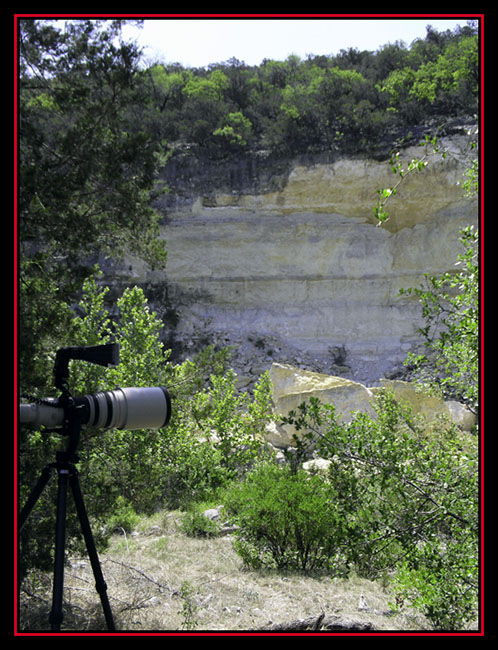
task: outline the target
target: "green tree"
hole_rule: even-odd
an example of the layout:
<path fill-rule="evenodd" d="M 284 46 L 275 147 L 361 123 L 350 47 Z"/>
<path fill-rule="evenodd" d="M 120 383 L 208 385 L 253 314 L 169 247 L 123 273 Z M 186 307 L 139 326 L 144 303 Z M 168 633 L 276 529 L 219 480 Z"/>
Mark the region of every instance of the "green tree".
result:
<path fill-rule="evenodd" d="M 456 42 L 451 42 L 437 58 L 424 64 L 417 70 L 409 95 L 420 101 L 424 101 L 431 105 L 437 105 L 437 110 L 441 112 L 458 112 L 466 109 L 476 101 L 479 84 L 479 59 L 477 37 L 471 36 L 460 39 Z"/>
<path fill-rule="evenodd" d="M 190 141 L 200 145 L 210 153 L 217 153 L 217 147 L 213 149 L 214 139 L 213 133 L 220 125 L 227 110 L 225 94 L 229 87 L 229 81 L 226 75 L 220 70 L 214 70 L 207 74 L 196 74 L 192 71 L 188 71 L 185 85 L 182 91 L 185 99 L 183 110 L 182 129 L 180 135 Z"/>
<path fill-rule="evenodd" d="M 263 374 L 257 383 L 252 400 L 246 393 L 238 394 L 236 388 L 236 376 L 232 369 L 221 375 L 212 375 L 207 389 L 196 394 L 192 402 L 191 415 L 199 434 L 212 440 L 215 448 L 221 455 L 221 462 L 229 476 L 235 477 L 244 473 L 247 467 L 257 458 L 262 446 L 264 427 L 271 417 L 271 403 L 270 382 L 267 374 Z"/>
<path fill-rule="evenodd" d="M 63 34 L 53 26 L 26 19 L 20 22 L 20 94 L 19 98 L 20 190 L 19 228 L 22 243 L 54 248 L 53 253 L 60 256 L 81 258 L 96 251 L 116 255 L 125 251 L 150 256 L 150 261 L 159 261 L 165 253 L 151 246 L 151 233 L 155 236 L 158 216 L 150 209 L 150 199 L 161 149 L 137 123 L 137 111 L 144 96 L 136 72 L 140 54 L 133 45 L 114 42 L 119 36 L 119 25 L 112 22 L 101 25 L 96 21 L 69 22 Z"/>
<path fill-rule="evenodd" d="M 73 301 L 84 277 L 89 274 L 89 261 L 100 255 L 118 258 L 126 253 L 138 255 L 152 265 L 163 265 L 166 255 L 164 245 L 158 238 L 158 215 L 151 207 L 158 166 L 164 162 L 164 146 L 143 128 L 144 88 L 137 73 L 140 54 L 136 47 L 120 40 L 120 21 L 75 20 L 67 22 L 62 32 L 57 23 L 22 18 L 19 23 L 19 177 L 18 230 L 20 247 L 19 284 L 19 357 L 21 384 L 30 388 L 39 382 L 47 352 L 69 326 L 68 305 Z"/>
<path fill-rule="evenodd" d="M 229 81 L 229 86 L 226 91 L 225 94 L 232 105 L 242 110 L 248 106 L 251 92 L 251 80 L 253 76 L 252 70 L 242 62 L 235 58 L 231 58 L 222 65 L 222 69 Z"/>
<path fill-rule="evenodd" d="M 476 24 L 461 29 L 439 33 L 429 26 L 426 38 L 415 41 L 410 47 L 400 42 L 386 45 L 375 52 L 359 51 L 351 48 L 334 56 L 310 56 L 304 61 L 292 54 L 285 61 L 265 60 L 258 66 L 248 66 L 236 59 L 210 65 L 208 69 L 183 69 L 179 64 L 155 65 L 145 72 L 154 106 L 161 116 L 154 124 L 165 137 L 193 142 L 203 154 L 215 158 L 230 152 L 230 146 L 241 135 L 235 126 L 226 123 L 226 115 L 241 113 L 251 122 L 251 140 L 247 146 L 269 149 L 279 156 L 332 148 L 350 152 L 373 150 L 385 140 L 386 132 L 418 123 L 436 115 L 472 114 L 476 109 L 478 77 L 477 36 Z"/>
<path fill-rule="evenodd" d="M 178 109 L 182 107 L 184 100 L 184 92 L 185 85 L 189 77 L 187 71 L 181 70 L 167 70 L 164 65 L 157 64 L 147 69 L 146 75 L 150 81 L 152 88 L 152 93 L 157 103 L 158 108 L 160 112 L 172 107 Z"/>
<path fill-rule="evenodd" d="M 406 122 L 413 123 L 428 115 L 466 114 L 471 115 L 477 112 L 479 80 L 479 63 L 477 35 L 459 35 L 450 40 L 448 36 L 436 43 L 429 33 L 429 40 L 419 45 L 415 44 L 405 64 L 392 70 L 378 86 L 379 91 L 389 96 L 389 109 L 399 113 Z"/>
<path fill-rule="evenodd" d="M 203 100 L 222 100 L 225 92 L 229 86 L 229 81 L 226 75 L 220 70 L 214 70 L 205 77 L 190 73 L 186 84 L 183 90 L 184 94 L 190 98 L 197 98 Z"/>
<path fill-rule="evenodd" d="M 224 143 L 228 144 L 229 149 L 238 151 L 246 147 L 251 134 L 251 123 L 239 110 L 238 112 L 230 113 L 226 117 L 224 126 L 215 130 L 212 135 L 219 137 Z"/>
<path fill-rule="evenodd" d="M 84 431 L 81 472 L 88 483 L 94 515 L 103 518 L 112 510 L 117 498 L 122 498 L 138 512 L 151 512 L 160 505 L 186 504 L 197 496 L 204 496 L 227 479 L 238 453 L 235 445 L 247 441 L 240 431 L 232 433 L 231 424 L 235 425 L 243 415 L 239 413 L 240 401 L 233 393 L 231 375 L 224 379 L 226 367 L 221 357 L 206 350 L 199 358 L 175 366 L 169 361 L 170 351 L 165 349 L 160 339 L 162 323 L 150 308 L 142 290 L 137 287 L 126 288 L 114 308 L 104 306 L 108 287 L 99 286 L 97 276 L 86 281 L 78 315 L 74 320 L 76 345 L 107 343 L 111 338 L 120 345 L 120 364 L 110 369 L 76 361 L 72 363 L 72 390 L 76 394 L 126 386 L 166 386 L 171 394 L 172 416 L 168 426 L 158 431 L 142 430 Z M 219 441 L 213 445 L 210 438 L 216 426 L 225 428 Z M 206 388 L 204 367 L 209 365 L 211 372 L 210 388 Z M 200 415 L 196 404 L 207 401 L 211 406 Z M 245 450 L 246 456 L 240 456 L 240 462 L 251 455 Z"/>
<path fill-rule="evenodd" d="M 384 45 L 375 53 L 375 76 L 377 82 L 385 79 L 395 70 L 401 70 L 409 65 L 410 54 L 410 50 L 403 41 L 396 41 L 395 42 Z"/>

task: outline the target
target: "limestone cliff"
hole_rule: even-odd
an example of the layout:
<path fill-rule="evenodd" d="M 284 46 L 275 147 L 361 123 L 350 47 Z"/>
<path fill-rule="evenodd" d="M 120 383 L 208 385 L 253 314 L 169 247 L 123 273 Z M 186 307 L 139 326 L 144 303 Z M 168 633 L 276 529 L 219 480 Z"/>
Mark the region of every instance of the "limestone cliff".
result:
<path fill-rule="evenodd" d="M 420 285 L 425 273 L 438 274 L 452 269 L 455 262 L 459 229 L 477 221 L 477 201 L 464 198 L 459 183 L 468 164 L 468 141 L 463 134 L 440 141 L 448 154 L 445 159 L 435 154 L 424 171 L 410 174 L 399 188 L 399 194 L 388 205 L 390 220 L 380 228 L 373 217 L 378 189 L 394 184 L 389 161 L 361 157 L 323 158 L 292 161 L 272 167 L 271 161 L 260 159 L 260 167 L 239 169 L 246 181 L 241 185 L 216 170 L 201 183 L 192 181 L 189 192 L 174 191 L 160 208 L 165 216 L 160 235 L 166 239 L 168 252 L 166 277 L 152 274 L 142 277 L 136 267 L 136 279 L 158 286 L 166 280 L 168 300 L 177 312 L 175 340 L 184 349 L 195 348 L 197 338 L 235 342 L 242 362 L 259 341 L 261 351 L 269 340 L 263 361 L 296 362 L 288 356 L 292 352 L 305 358 L 316 369 L 328 372 L 339 362 L 345 376 L 371 383 L 402 362 L 410 348 L 421 341 L 416 330 L 422 324 L 419 304 L 412 298 L 399 296 L 399 289 Z M 422 156 L 420 146 L 402 150 L 403 161 Z M 189 187 L 186 176 L 178 186 Z M 168 181 L 175 175 L 170 168 Z"/>

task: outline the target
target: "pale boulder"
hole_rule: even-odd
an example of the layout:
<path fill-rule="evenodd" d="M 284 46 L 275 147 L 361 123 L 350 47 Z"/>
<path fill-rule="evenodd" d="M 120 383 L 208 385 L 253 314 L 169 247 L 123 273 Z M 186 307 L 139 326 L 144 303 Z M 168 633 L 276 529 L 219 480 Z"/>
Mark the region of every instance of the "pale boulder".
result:
<path fill-rule="evenodd" d="M 296 443 L 293 439 L 293 430 L 291 427 L 282 425 L 277 421 L 268 423 L 265 427 L 264 439 L 274 447 L 277 449 L 286 449 L 290 446 L 294 445 Z"/>
<path fill-rule="evenodd" d="M 451 400 L 444 402 L 453 421 L 458 427 L 464 431 L 469 431 L 473 430 L 476 424 L 476 416 L 464 405 L 456 401 Z"/>
<path fill-rule="evenodd" d="M 318 398 L 321 402 L 334 405 L 339 419 L 345 422 L 350 422 L 354 411 L 366 412 L 373 416 L 374 412 L 371 402 L 374 398 L 373 392 L 363 384 L 339 377 L 303 370 L 287 364 L 273 363 L 270 370 L 270 377 L 273 388 L 274 413 L 278 416 L 287 416 L 290 411 L 295 411 L 299 405 L 313 397 Z M 295 444 L 293 436 L 302 434 L 302 431 L 297 431 L 292 425 L 273 423 L 271 427 L 267 427 L 266 436 L 267 440 L 276 447 L 284 448 Z"/>
<path fill-rule="evenodd" d="M 303 469 L 311 474 L 318 474 L 325 477 L 328 475 L 329 469 L 332 461 L 327 459 L 321 458 L 317 458 L 303 463 Z"/>
<path fill-rule="evenodd" d="M 281 424 L 279 418 L 285 417 L 292 411 L 296 411 L 299 405 L 308 401 L 310 397 L 317 397 L 322 403 L 334 405 L 338 421 L 346 423 L 350 422 L 355 412 L 363 412 L 375 418 L 376 414 L 374 407 L 376 396 L 381 389 L 392 391 L 396 400 L 400 403 L 409 406 L 413 415 L 426 417 L 429 423 L 442 417 L 456 424 L 462 431 L 471 431 L 475 425 L 475 416 L 464 405 L 454 401 L 445 401 L 435 396 L 430 396 L 419 390 L 415 384 L 406 381 L 379 379 L 380 387 L 369 388 L 360 383 L 343 378 L 305 370 L 286 364 L 273 363 L 269 373 L 273 388 L 273 402 L 276 421 L 267 426 L 264 438 L 275 447 L 282 449 L 295 445 L 294 434 L 299 438 L 306 431 L 296 430 L 293 425 Z"/>
<path fill-rule="evenodd" d="M 455 424 L 463 431 L 471 431 L 474 427 L 476 423 L 475 415 L 461 403 L 452 400 L 446 401 L 436 396 L 426 394 L 417 387 L 416 384 L 399 380 L 394 380 L 380 379 L 380 384 L 382 388 L 392 391 L 396 400 L 401 403 L 404 403 L 410 407 L 414 415 L 426 417 L 430 421 L 441 417 L 445 417 Z"/>

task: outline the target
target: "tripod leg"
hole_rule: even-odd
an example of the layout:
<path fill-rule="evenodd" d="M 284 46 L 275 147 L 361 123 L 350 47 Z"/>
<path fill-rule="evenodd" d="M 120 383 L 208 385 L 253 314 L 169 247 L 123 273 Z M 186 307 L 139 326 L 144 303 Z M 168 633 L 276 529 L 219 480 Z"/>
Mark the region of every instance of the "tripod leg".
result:
<path fill-rule="evenodd" d="M 80 488 L 77 471 L 75 469 L 70 478 L 70 482 L 77 511 L 91 564 L 96 582 L 95 587 L 99 594 L 108 628 L 111 632 L 115 630 L 113 616 L 107 594 L 107 586 L 104 579 L 93 537 Z"/>
<path fill-rule="evenodd" d="M 67 500 L 67 487 L 69 474 L 69 470 L 65 468 L 59 468 L 56 527 L 55 550 L 53 595 L 52 608 L 49 619 L 53 631 L 59 631 L 63 618 L 62 606 L 63 594 L 64 570 L 65 540 L 66 510 Z"/>
<path fill-rule="evenodd" d="M 18 529 L 19 533 L 21 531 L 31 511 L 38 500 L 43 490 L 51 477 L 52 466 L 49 465 L 44 468 L 38 481 L 31 493 L 26 503 L 19 516 Z"/>

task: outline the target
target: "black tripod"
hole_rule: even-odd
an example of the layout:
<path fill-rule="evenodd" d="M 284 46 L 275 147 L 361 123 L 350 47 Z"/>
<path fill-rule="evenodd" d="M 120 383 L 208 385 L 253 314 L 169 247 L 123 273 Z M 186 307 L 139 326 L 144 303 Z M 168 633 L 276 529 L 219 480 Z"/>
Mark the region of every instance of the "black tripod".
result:
<path fill-rule="evenodd" d="M 79 442 L 81 423 L 78 410 L 68 392 L 64 392 L 59 402 L 64 408 L 64 423 L 62 433 L 70 437 L 66 451 L 56 452 L 56 462 L 46 466 L 42 472 L 40 477 L 19 517 L 19 532 L 21 531 L 30 513 L 50 479 L 53 469 L 58 472 L 58 485 L 56 527 L 54 573 L 52 608 L 49 620 L 52 631 L 59 631 L 63 618 L 62 602 L 63 598 L 64 565 L 66 526 L 67 487 L 69 483 L 72 491 L 81 528 L 92 567 L 95 580 L 95 586 L 100 597 L 108 629 L 111 631 L 115 630 L 113 618 L 107 594 L 107 586 L 104 579 L 86 511 L 75 465 L 79 460 L 76 452 Z"/>

